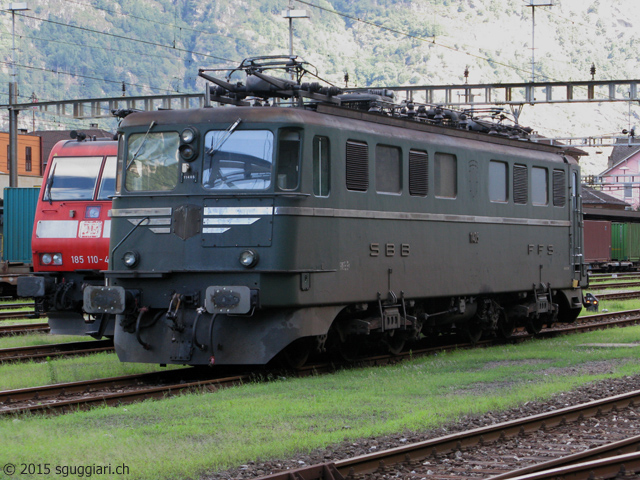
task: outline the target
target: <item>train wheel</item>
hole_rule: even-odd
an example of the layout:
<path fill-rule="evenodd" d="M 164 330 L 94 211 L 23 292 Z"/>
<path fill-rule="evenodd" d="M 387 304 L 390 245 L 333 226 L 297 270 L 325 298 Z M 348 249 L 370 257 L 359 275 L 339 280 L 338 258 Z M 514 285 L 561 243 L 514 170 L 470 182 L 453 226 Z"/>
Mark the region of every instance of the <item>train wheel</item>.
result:
<path fill-rule="evenodd" d="M 511 318 L 505 313 L 503 309 L 500 309 L 499 314 L 499 318 L 497 324 L 497 332 L 498 336 L 504 339 L 507 339 L 511 337 L 515 329 L 515 319 Z"/>
<path fill-rule="evenodd" d="M 545 321 L 542 317 L 538 316 L 534 316 L 529 318 L 525 324 L 525 328 L 528 333 L 532 335 L 536 335 L 540 333 L 540 332 L 544 326 Z"/>
<path fill-rule="evenodd" d="M 406 341 L 403 335 L 395 330 L 393 330 L 385 335 L 384 342 L 387 344 L 388 350 L 392 355 L 399 355 L 404 348 Z"/>
<path fill-rule="evenodd" d="M 567 323 L 574 323 L 578 317 L 582 309 L 583 308 L 575 308 L 571 309 L 567 308 L 565 309 L 561 309 L 558 315 L 558 322 Z"/>
<path fill-rule="evenodd" d="M 357 361 L 361 355 L 362 348 L 361 339 L 360 341 L 356 335 L 348 335 L 344 338 L 341 338 L 337 333 L 331 336 L 330 346 L 329 349 L 330 355 L 335 362 L 345 362 L 349 363 Z"/>
<path fill-rule="evenodd" d="M 305 339 L 300 339 L 287 346 L 282 352 L 281 357 L 285 366 L 294 369 L 301 368 L 308 360 L 310 353 L 310 342 Z"/>
<path fill-rule="evenodd" d="M 468 321 L 462 329 L 462 338 L 469 343 L 474 344 L 478 342 L 481 339 L 483 332 L 482 326 L 479 322 L 472 319 L 473 320 Z"/>

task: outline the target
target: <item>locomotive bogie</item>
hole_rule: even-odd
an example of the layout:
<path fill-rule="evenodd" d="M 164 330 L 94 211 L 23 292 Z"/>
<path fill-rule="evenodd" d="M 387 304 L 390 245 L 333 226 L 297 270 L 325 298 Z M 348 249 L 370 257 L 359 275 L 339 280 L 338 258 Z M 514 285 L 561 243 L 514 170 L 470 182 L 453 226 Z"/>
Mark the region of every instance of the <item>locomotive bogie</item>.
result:
<path fill-rule="evenodd" d="M 319 105 L 316 110 L 293 108 L 207 108 L 195 111 L 168 111 L 131 114 L 120 125 L 124 140 L 120 190 L 113 203 L 110 268 L 107 287 L 94 287 L 85 292 L 85 308 L 92 313 L 107 308 L 115 291 L 120 299 L 115 335 L 116 352 L 123 361 L 196 364 L 264 364 L 282 353 L 301 361 L 305 353 L 337 349 L 346 357 L 361 345 L 379 344 L 397 353 L 407 341 L 448 332 L 463 332 L 473 342 L 484 334 L 508 336 L 517 324 L 533 330 L 579 311 L 585 277 L 580 253 L 582 233 L 579 222 L 579 170 L 576 163 L 553 147 L 412 123 L 361 112 Z M 152 163 L 161 157 L 164 170 Z"/>

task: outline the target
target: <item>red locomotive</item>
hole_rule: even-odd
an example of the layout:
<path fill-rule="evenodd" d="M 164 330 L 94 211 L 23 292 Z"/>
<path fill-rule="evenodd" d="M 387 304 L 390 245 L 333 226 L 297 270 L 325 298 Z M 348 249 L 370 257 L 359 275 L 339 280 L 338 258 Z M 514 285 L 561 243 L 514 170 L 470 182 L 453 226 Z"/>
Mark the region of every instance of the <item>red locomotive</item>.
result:
<path fill-rule="evenodd" d="M 113 333 L 113 319 L 109 316 L 87 317 L 82 308 L 82 289 L 87 285 L 103 285 L 105 276 L 99 272 L 108 268 L 109 241 L 111 222 L 109 213 L 115 189 L 117 142 L 111 139 L 87 139 L 84 133 L 72 132 L 73 140 L 59 141 L 52 150 L 46 168 L 36 210 L 32 239 L 33 265 L 35 275 L 21 278 L 18 282 L 18 295 L 22 297 L 34 297 L 36 314 L 48 316 L 52 334 L 92 335 L 97 338 Z"/>

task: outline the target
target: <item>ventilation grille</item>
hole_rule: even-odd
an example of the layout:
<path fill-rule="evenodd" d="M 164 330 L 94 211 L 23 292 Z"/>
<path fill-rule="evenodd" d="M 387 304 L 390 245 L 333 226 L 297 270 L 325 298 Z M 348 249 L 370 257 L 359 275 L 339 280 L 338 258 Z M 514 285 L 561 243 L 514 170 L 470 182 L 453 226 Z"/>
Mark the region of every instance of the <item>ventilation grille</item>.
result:
<path fill-rule="evenodd" d="M 553 170 L 553 202 L 554 206 L 564 207 L 566 203 L 565 173 L 564 171 L 560 170 Z"/>
<path fill-rule="evenodd" d="M 523 165 L 514 165 L 513 174 L 513 190 L 514 188 L 513 196 L 515 204 L 528 204 L 528 180 L 527 167 Z"/>
<path fill-rule="evenodd" d="M 409 191 L 411 196 L 427 196 L 428 192 L 428 155 L 426 152 L 418 151 L 410 151 L 409 156 Z"/>
<path fill-rule="evenodd" d="M 346 185 L 348 190 L 363 191 L 367 191 L 369 183 L 368 160 L 368 147 L 366 143 L 347 141 L 346 150 Z"/>

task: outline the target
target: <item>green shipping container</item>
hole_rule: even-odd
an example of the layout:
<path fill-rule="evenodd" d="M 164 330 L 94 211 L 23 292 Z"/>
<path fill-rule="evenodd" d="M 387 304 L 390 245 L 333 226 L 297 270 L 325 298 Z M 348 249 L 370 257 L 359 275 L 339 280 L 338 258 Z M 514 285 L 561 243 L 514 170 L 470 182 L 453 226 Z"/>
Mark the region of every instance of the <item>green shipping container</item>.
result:
<path fill-rule="evenodd" d="M 627 239 L 629 251 L 629 260 L 635 262 L 640 261 L 640 224 L 632 223 L 628 225 L 628 232 Z"/>
<path fill-rule="evenodd" d="M 635 262 L 640 261 L 640 224 L 632 224 L 612 223 L 612 229 L 611 248 L 612 260 L 621 261 L 631 261 Z"/>
<path fill-rule="evenodd" d="M 628 255 L 627 240 L 627 224 L 617 223 L 612 223 L 611 230 L 612 237 L 611 240 L 611 250 L 612 260 L 619 261 L 624 261 L 628 260 L 627 255 Z"/>
<path fill-rule="evenodd" d="M 36 207 L 40 189 L 38 188 L 4 188 L 4 195 L 3 220 L 3 253 L 2 260 L 6 262 L 32 263 L 31 240 L 34 222 Z"/>

